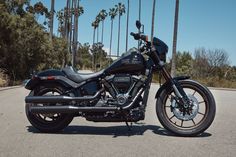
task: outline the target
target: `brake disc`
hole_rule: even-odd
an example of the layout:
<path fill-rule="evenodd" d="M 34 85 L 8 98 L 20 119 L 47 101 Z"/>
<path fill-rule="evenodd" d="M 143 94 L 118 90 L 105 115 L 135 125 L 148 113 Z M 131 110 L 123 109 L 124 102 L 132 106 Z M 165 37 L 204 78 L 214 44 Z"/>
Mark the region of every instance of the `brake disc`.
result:
<path fill-rule="evenodd" d="M 174 113 L 175 117 L 181 120 L 182 120 L 186 121 L 191 120 L 195 118 L 199 110 L 199 103 L 196 98 L 192 95 L 189 94 L 188 97 L 190 101 L 190 106 L 189 104 L 188 112 L 185 112 L 185 115 L 182 108 L 181 110 L 181 108 L 175 99 L 172 99 L 171 104 L 172 112 Z"/>

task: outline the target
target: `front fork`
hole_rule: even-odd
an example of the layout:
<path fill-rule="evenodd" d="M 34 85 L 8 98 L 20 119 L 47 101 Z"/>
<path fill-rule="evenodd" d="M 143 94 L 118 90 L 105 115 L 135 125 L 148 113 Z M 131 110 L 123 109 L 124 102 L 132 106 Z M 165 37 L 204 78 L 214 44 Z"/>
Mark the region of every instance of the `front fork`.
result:
<path fill-rule="evenodd" d="M 162 65 L 160 66 L 162 74 L 166 81 L 170 82 L 175 94 L 176 95 L 178 99 L 183 105 L 184 108 L 188 108 L 189 106 L 189 99 L 187 95 L 183 89 L 178 81 L 181 80 L 189 79 L 191 77 L 187 76 L 184 76 L 173 78 L 172 77 L 169 72 L 168 72 L 164 66 L 165 65 Z"/>
<path fill-rule="evenodd" d="M 174 92 L 181 104 L 183 104 L 184 108 L 188 108 L 189 106 L 189 101 L 188 97 L 183 89 L 180 85 L 178 81 L 178 80 L 182 80 L 187 79 L 190 77 L 185 77 L 173 78 L 172 77 L 168 71 L 166 69 L 164 65 L 164 62 L 162 61 L 161 60 L 157 53 L 155 48 L 153 47 L 150 51 L 150 53 L 148 54 L 151 58 L 155 66 L 156 66 L 160 69 L 163 76 L 168 83 L 169 81 L 171 85 L 174 91 Z"/>
<path fill-rule="evenodd" d="M 144 92 L 142 104 L 144 104 L 144 108 L 146 108 L 147 103 L 149 94 L 149 92 L 152 80 L 153 74 L 153 69 L 154 68 L 150 67 L 151 68 L 146 70 L 146 74 L 145 74 L 147 77 L 147 79 L 145 83 L 145 87 L 146 87 Z"/>

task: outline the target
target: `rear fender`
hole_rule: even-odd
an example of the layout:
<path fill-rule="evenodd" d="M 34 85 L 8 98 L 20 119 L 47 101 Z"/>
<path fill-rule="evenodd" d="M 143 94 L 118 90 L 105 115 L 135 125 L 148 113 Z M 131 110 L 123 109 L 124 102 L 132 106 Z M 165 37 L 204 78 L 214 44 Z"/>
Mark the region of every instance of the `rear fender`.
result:
<path fill-rule="evenodd" d="M 165 82 L 161 87 L 160 87 L 155 96 L 155 98 L 158 98 L 162 92 L 164 90 L 168 88 L 172 88 L 172 85 L 170 81 Z M 173 78 L 173 80 L 177 81 L 189 79 L 191 77 L 187 76 L 181 76 Z"/>
<path fill-rule="evenodd" d="M 40 78 L 36 77 L 32 77 L 32 78 L 28 80 L 25 84 L 25 88 L 29 90 L 33 90 L 35 86 L 36 87 L 41 81 Z"/>
<path fill-rule="evenodd" d="M 77 88 L 81 85 L 85 83 L 83 82 L 79 84 L 76 83 L 63 76 L 49 76 L 47 77 L 35 77 L 27 81 L 26 85 L 25 83 L 25 88 L 29 90 L 32 90 L 33 89 L 38 85 L 42 83 L 57 83 L 62 85 L 67 88 Z"/>
<path fill-rule="evenodd" d="M 49 70 L 48 70 L 41 72 L 36 75 L 34 75 L 30 80 L 29 79 L 25 85 L 25 88 L 31 90 L 35 88 L 38 85 L 42 83 L 57 83 L 61 84 L 66 87 L 69 88 L 71 87 L 76 88 L 80 86 L 83 82 L 79 84 L 76 83 L 67 78 L 65 74 L 62 71 L 58 70 L 51 69 Z"/>

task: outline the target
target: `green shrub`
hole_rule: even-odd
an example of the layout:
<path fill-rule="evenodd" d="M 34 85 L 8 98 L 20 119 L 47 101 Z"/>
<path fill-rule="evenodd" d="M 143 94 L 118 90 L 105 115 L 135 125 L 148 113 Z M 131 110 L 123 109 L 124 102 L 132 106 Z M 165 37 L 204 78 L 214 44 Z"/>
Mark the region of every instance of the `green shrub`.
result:
<path fill-rule="evenodd" d="M 8 85 L 9 81 L 8 82 L 8 77 L 1 68 L 0 71 L 0 87 L 3 87 Z"/>

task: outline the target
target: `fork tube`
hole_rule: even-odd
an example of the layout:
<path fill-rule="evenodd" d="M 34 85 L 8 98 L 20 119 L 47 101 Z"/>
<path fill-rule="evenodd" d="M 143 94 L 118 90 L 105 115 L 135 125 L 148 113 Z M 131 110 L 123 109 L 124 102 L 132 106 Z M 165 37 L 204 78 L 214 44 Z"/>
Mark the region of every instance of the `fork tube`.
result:
<path fill-rule="evenodd" d="M 170 74 L 166 69 L 164 66 L 164 64 L 160 59 L 156 52 L 155 51 L 157 50 L 153 49 L 151 51 L 151 57 L 156 65 L 160 67 L 161 69 L 162 74 L 166 81 L 170 82 L 173 88 L 176 95 L 177 96 L 182 99 L 184 95 L 185 99 L 186 98 L 186 94 L 183 89 L 179 86 L 177 81 L 174 80 Z"/>
<path fill-rule="evenodd" d="M 149 92 L 152 80 L 153 72 L 152 66 L 149 70 L 149 72 L 147 76 L 148 78 L 145 84 L 146 84 L 146 87 L 143 98 L 143 104 L 145 107 L 146 108 L 148 98 L 149 94 Z"/>
<path fill-rule="evenodd" d="M 162 66 L 161 64 L 161 70 L 162 74 L 166 81 L 171 81 L 172 80 L 172 76 L 170 74 L 166 69 L 163 64 Z"/>
<path fill-rule="evenodd" d="M 175 94 L 180 98 L 184 98 L 183 97 L 181 94 L 181 93 L 185 95 L 186 95 L 184 91 L 182 89 L 178 88 L 179 86 L 177 85 L 178 86 L 177 88 L 176 86 L 177 82 L 175 81 L 174 80 L 170 74 L 163 65 L 161 68 L 162 74 L 166 81 L 170 81 L 174 90 Z M 183 91 L 178 91 L 181 90 Z"/>

